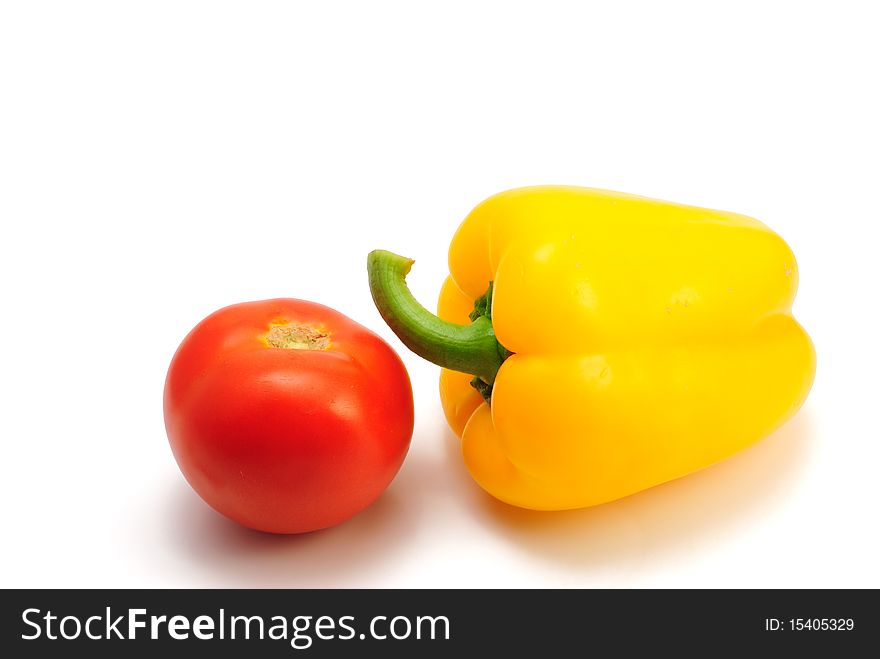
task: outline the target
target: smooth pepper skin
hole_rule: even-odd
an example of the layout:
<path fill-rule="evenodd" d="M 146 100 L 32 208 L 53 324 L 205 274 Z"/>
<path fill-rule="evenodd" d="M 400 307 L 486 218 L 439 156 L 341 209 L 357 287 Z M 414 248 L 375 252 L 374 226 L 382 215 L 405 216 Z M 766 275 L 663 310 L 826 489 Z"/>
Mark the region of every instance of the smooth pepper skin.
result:
<path fill-rule="evenodd" d="M 611 501 L 704 468 L 762 439 L 790 418 L 804 402 L 815 376 L 815 351 L 807 334 L 790 314 L 799 279 L 795 257 L 784 241 L 761 222 L 746 216 L 594 189 L 550 186 L 515 189 L 492 197 L 473 210 L 456 232 L 449 251 L 450 276 L 442 287 L 437 314 L 445 320 L 467 326 L 474 303 L 494 281 L 491 319 L 498 342 L 513 354 L 500 365 L 489 404 L 470 384 L 472 375 L 443 369 L 440 384 L 442 403 L 449 425 L 461 438 L 464 459 L 475 480 L 493 496 L 519 507 L 544 510 L 580 508 Z"/>

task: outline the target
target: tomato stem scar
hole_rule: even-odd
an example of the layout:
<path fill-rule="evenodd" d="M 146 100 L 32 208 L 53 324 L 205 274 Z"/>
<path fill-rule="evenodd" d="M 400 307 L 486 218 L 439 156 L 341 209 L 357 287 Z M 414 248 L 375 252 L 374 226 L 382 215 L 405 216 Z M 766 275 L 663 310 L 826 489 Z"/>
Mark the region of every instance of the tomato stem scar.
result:
<path fill-rule="evenodd" d="M 330 345 L 330 335 L 325 331 L 319 330 L 309 325 L 297 324 L 286 324 L 272 327 L 266 337 L 266 341 L 269 346 L 275 348 L 301 350 L 327 350 Z"/>

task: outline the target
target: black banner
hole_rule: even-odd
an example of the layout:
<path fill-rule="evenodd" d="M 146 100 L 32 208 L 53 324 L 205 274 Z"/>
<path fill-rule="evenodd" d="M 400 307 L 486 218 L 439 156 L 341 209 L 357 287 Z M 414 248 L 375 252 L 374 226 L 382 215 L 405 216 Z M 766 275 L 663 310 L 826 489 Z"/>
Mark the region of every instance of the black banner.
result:
<path fill-rule="evenodd" d="M 599 651 L 628 652 L 646 649 L 683 655 L 714 656 L 718 650 L 827 651 L 832 656 L 878 645 L 878 591 L 860 590 L 649 590 L 13 590 L 2 591 L 2 648 L 5 657 L 62 656 L 116 657 L 142 653 L 170 658 L 232 653 L 259 657 L 352 656 L 366 652 L 390 656 L 447 656 L 472 649 L 514 654 L 554 651 L 590 655 Z"/>

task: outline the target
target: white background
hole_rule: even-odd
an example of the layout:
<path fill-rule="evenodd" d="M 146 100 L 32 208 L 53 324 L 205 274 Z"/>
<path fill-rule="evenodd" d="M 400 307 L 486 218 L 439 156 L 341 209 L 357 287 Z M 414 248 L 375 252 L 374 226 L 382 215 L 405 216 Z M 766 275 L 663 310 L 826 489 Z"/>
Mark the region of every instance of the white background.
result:
<path fill-rule="evenodd" d="M 2 283 L 2 539 L 1 586 L 225 586 L 880 587 L 878 380 L 878 191 L 880 151 L 877 19 L 869 2 L 541 2 L 526 3 L 58 2 L 5 3 L 0 11 L 0 279 Z M 446 268 L 446 246 L 460 220 L 483 198 L 507 188 L 544 182 L 602 187 L 744 213 L 760 218 L 784 236 L 798 256 L 802 283 L 794 312 L 815 340 L 819 362 L 817 381 L 805 408 L 776 435 L 716 467 L 622 501 L 590 510 L 548 514 L 515 510 L 492 500 L 472 483 L 442 418 L 436 387 L 437 368 L 407 353 L 373 310 L 365 275 L 365 256 L 373 247 L 390 249 L 417 259 L 409 284 L 432 307 Z M 160 406 L 165 372 L 176 345 L 197 321 L 222 305 L 280 295 L 325 302 L 380 333 L 402 354 L 413 380 L 417 420 L 411 451 L 396 481 L 372 508 L 338 528 L 298 537 L 273 537 L 238 528 L 209 509 L 186 485 L 168 449 Z"/>

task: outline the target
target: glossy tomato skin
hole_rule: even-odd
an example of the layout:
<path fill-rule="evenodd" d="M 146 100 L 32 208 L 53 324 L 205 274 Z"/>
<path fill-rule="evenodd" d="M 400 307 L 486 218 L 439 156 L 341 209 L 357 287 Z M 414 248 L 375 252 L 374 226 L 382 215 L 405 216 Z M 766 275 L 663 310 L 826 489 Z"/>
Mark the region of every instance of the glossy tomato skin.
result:
<path fill-rule="evenodd" d="M 331 308 L 303 300 L 276 299 L 229 306 L 209 315 L 186 336 L 172 360 L 165 383 L 164 416 L 171 448 L 184 475 L 196 492 L 213 508 L 244 526 L 273 533 L 300 533 L 336 525 L 364 509 L 380 495 L 395 476 L 407 452 L 413 428 L 413 402 L 410 382 L 404 365 L 392 348 L 374 333 Z M 267 338 L 275 327 L 305 328 L 322 337 L 316 348 L 274 347 Z"/>

